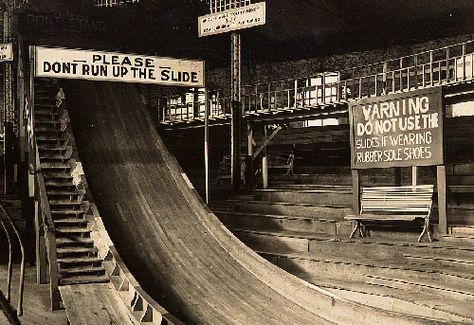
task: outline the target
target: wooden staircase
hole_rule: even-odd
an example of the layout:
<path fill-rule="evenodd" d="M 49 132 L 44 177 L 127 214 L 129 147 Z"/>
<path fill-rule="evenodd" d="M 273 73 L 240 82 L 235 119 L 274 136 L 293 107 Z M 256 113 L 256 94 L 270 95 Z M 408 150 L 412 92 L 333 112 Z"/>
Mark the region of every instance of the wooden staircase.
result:
<path fill-rule="evenodd" d="M 97 257 L 97 250 L 90 236 L 90 232 L 81 201 L 83 193 L 74 186 L 70 161 L 72 150 L 69 144 L 70 135 L 65 126 L 65 121 L 61 115 L 61 109 L 56 104 L 56 96 L 58 89 L 51 81 L 38 79 L 35 83 L 35 104 L 34 111 L 36 140 L 40 158 L 41 169 L 44 176 L 47 195 L 56 232 L 56 239 L 59 285 L 105 282 L 109 282 L 109 278 L 106 274 L 101 259 Z"/>

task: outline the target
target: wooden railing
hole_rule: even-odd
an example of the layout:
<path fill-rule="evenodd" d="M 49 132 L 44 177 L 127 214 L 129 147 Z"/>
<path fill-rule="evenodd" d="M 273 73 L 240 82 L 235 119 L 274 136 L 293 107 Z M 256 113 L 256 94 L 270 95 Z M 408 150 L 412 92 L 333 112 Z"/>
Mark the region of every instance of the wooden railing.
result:
<path fill-rule="evenodd" d="M 13 264 L 13 247 L 11 230 L 7 226 L 4 221 L 6 218 L 13 232 L 16 237 L 19 244 L 21 253 L 20 274 L 18 294 L 18 298 L 17 315 L 20 316 L 23 314 L 24 281 L 25 277 L 25 252 L 23 242 L 19 233 L 18 229 L 14 223 L 8 211 L 4 208 L 3 204 L 0 204 L 0 208 L 1 212 L 4 217 L 0 217 L 0 222 L 5 233 L 7 239 L 8 245 L 8 258 L 7 283 L 7 287 L 6 300 L 9 305 L 11 302 L 11 292 Z M 7 310 L 7 317 L 15 324 L 17 317 L 8 313 L 9 307 L 2 304 L 2 309 Z"/>
<path fill-rule="evenodd" d="M 380 96 L 393 93 L 404 92 L 415 89 L 460 83 L 473 80 L 474 76 L 474 41 L 469 41 L 398 58 L 330 73 L 322 73 L 304 78 L 279 80 L 243 86 L 241 99 L 244 116 L 315 109 L 323 109 L 329 106 L 335 106 L 343 104 L 352 99 Z M 160 122 L 164 123 L 187 122 L 195 120 L 204 120 L 204 102 L 195 103 L 164 105 L 159 108 Z M 209 91 L 210 119 L 224 119 L 230 117 L 232 100 L 221 90 Z"/>
<path fill-rule="evenodd" d="M 58 287 L 59 283 L 57 255 L 56 248 L 56 238 L 54 222 L 53 221 L 49 203 L 47 196 L 46 187 L 43 174 L 41 168 L 38 149 L 36 149 L 36 170 L 35 172 L 38 198 L 39 206 L 38 204 L 37 225 L 43 228 L 43 233 L 45 240 L 48 263 L 50 290 L 51 311 L 58 310 L 60 307 L 60 303 L 61 299 Z M 37 229 L 38 232 L 41 229 Z"/>

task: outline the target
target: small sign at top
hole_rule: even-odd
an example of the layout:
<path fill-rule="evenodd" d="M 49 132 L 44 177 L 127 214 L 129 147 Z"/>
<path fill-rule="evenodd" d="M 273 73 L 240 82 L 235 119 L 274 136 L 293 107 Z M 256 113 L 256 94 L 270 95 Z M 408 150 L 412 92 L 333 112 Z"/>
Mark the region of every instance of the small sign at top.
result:
<path fill-rule="evenodd" d="M 12 44 L 10 43 L 4 43 L 0 44 L 0 62 L 4 62 L 13 61 L 13 53 Z"/>
<path fill-rule="evenodd" d="M 201 37 L 233 31 L 263 25 L 266 23 L 266 5 L 264 1 L 259 3 L 253 4 L 246 6 L 210 14 L 198 18 L 198 31 L 199 37 Z"/>

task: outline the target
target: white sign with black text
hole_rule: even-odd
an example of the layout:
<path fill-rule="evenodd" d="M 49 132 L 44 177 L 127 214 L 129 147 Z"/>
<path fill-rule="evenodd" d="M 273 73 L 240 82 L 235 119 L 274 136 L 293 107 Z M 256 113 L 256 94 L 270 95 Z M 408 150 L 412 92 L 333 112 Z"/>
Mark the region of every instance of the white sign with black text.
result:
<path fill-rule="evenodd" d="M 13 51 L 12 44 L 10 43 L 4 43 L 0 44 L 0 62 L 4 62 L 13 61 Z"/>
<path fill-rule="evenodd" d="M 198 33 L 199 37 L 207 36 L 237 30 L 263 25 L 266 23 L 266 5 L 264 1 L 259 3 L 253 4 L 237 8 L 214 13 L 199 17 L 198 22 Z"/>
<path fill-rule="evenodd" d="M 89 50 L 37 47 L 35 49 L 36 77 L 43 77 L 105 81 L 158 84 L 172 86 L 205 87 L 204 61 L 186 60 L 130 54 Z"/>

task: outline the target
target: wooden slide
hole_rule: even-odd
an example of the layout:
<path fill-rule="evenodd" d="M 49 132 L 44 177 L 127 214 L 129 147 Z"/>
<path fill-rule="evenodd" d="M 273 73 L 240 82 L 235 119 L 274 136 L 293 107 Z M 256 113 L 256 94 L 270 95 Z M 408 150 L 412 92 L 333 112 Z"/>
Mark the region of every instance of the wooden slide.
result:
<path fill-rule="evenodd" d="M 165 308 L 187 323 L 242 324 L 407 324 L 434 323 L 430 320 L 390 313 L 340 298 L 324 290 L 308 284 L 276 267 L 253 252 L 232 235 L 199 198 L 176 161 L 163 144 L 134 85 L 76 81 L 65 81 L 64 86 L 75 139 L 93 196 L 113 242 L 129 269 L 147 292 Z"/>

